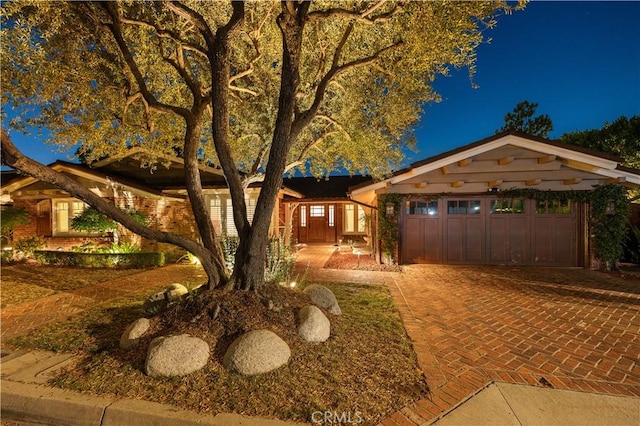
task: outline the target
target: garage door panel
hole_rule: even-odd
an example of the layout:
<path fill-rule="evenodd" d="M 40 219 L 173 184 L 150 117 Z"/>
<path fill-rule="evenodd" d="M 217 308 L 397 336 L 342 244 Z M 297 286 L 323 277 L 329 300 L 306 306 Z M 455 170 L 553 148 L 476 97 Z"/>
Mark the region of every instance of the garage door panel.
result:
<path fill-rule="evenodd" d="M 493 263 L 502 263 L 507 261 L 508 245 L 508 217 L 490 217 L 490 230 L 488 234 L 488 240 L 489 260 Z"/>
<path fill-rule="evenodd" d="M 447 261 L 452 262 L 459 262 L 464 260 L 465 244 L 464 234 L 465 226 L 464 219 L 457 217 L 449 217 L 446 222 L 446 239 L 447 245 L 446 249 L 447 257 Z"/>
<path fill-rule="evenodd" d="M 478 216 L 479 217 L 467 217 L 465 221 L 465 232 L 466 240 L 465 242 L 466 260 L 470 262 L 483 262 L 483 225 L 482 218 Z"/>
<path fill-rule="evenodd" d="M 404 250 L 403 251 L 403 259 L 407 262 L 419 262 L 423 255 L 423 235 L 421 223 L 422 222 L 420 218 L 412 217 L 407 217 L 404 222 L 403 243 Z"/>
<path fill-rule="evenodd" d="M 441 262 L 441 251 L 442 241 L 440 233 L 441 228 L 439 219 L 435 218 L 423 218 L 422 227 L 424 234 L 423 243 L 424 241 L 424 261 L 431 263 Z"/>
<path fill-rule="evenodd" d="M 554 247 L 555 251 L 554 258 L 554 262 L 562 264 L 573 264 L 575 257 L 575 230 L 576 226 L 573 217 L 564 217 L 555 219 L 555 236 Z"/>

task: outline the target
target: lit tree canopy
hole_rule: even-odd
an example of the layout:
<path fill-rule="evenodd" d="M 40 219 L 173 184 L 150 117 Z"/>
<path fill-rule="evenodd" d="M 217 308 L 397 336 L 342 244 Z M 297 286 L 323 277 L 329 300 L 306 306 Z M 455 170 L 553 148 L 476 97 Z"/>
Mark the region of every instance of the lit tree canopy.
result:
<path fill-rule="evenodd" d="M 382 177 L 400 162 L 403 147 L 412 143 L 410 127 L 418 120 L 423 103 L 439 99 L 430 86 L 436 76 L 447 73 L 450 66 L 475 70 L 475 50 L 498 15 L 522 6 L 510 6 L 503 2 L 400 2 L 394 1 L 238 2 L 178 1 L 156 2 L 119 1 L 107 2 L 51 2 L 17 1 L 2 3 L 2 34 L 3 102 L 18 108 L 19 116 L 10 123 L 15 129 L 28 125 L 50 129 L 52 142 L 66 148 L 81 143 L 79 154 L 89 161 L 106 156 L 119 156 L 131 146 L 142 146 L 151 154 L 181 154 L 185 159 L 185 182 L 204 248 L 220 269 L 218 245 L 204 200 L 196 165 L 203 161 L 221 167 L 227 180 L 234 206 L 234 219 L 241 241 L 232 278 L 242 288 L 256 288 L 258 263 L 262 262 L 269 220 L 284 173 L 299 168 L 321 176 L 338 167 Z M 264 181 L 252 225 L 248 223 L 242 191 L 251 181 Z M 210 265 L 207 271 L 214 281 L 226 281 L 225 272 Z"/>

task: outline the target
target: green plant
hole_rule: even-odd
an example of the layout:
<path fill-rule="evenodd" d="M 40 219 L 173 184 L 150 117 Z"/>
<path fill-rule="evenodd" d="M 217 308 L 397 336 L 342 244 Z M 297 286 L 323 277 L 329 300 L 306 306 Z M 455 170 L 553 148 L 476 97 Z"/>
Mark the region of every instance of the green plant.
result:
<path fill-rule="evenodd" d="M 45 242 L 44 239 L 38 236 L 31 236 L 18 239 L 14 247 L 16 253 L 19 253 L 26 258 L 33 258 L 35 250 L 39 250 L 45 246 Z"/>
<path fill-rule="evenodd" d="M 145 252 L 133 253 L 86 253 L 72 252 L 50 251 L 36 251 L 35 256 L 38 261 L 44 264 L 48 264 L 64 266 L 73 266 L 94 268 L 141 268 L 163 266 L 165 261 L 164 254 L 155 252 L 149 253 Z"/>
<path fill-rule="evenodd" d="M 398 222 L 403 196 L 404 195 L 393 193 L 381 195 L 378 204 L 378 232 L 381 243 L 381 249 L 385 263 L 395 263 L 397 260 L 396 255 L 399 237 Z M 386 208 L 393 206 L 393 212 Z"/>
<path fill-rule="evenodd" d="M 98 232 L 114 232 L 117 228 L 117 224 L 114 220 L 109 218 L 91 207 L 85 209 L 78 215 L 72 218 L 71 227 L 74 231 L 91 233 Z"/>
<path fill-rule="evenodd" d="M 2 244 L 8 244 L 12 239 L 12 231 L 16 226 L 28 224 L 27 213 L 23 208 L 10 207 L 0 211 L 0 235 L 2 239 Z"/>
<path fill-rule="evenodd" d="M 291 247 L 284 243 L 284 240 L 276 238 L 271 238 L 267 247 L 267 256 L 265 268 L 265 281 L 270 282 L 274 282 L 289 281 L 296 259 L 296 254 L 292 251 Z"/>

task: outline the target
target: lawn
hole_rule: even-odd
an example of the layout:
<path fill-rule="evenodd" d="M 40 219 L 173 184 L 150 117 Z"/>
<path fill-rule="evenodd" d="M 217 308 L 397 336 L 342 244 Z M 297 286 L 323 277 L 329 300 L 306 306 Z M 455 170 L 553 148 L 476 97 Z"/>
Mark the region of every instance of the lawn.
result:
<path fill-rule="evenodd" d="M 142 298 L 91 310 L 70 321 L 43 327 L 27 336 L 10 342 L 13 346 L 61 351 L 73 351 L 83 355 L 78 364 L 62 372 L 51 382 L 56 386 L 92 393 L 167 403 L 182 408 L 210 414 L 229 412 L 306 422 L 311 421 L 311 413 L 318 411 L 359 412 L 367 424 L 377 424 L 386 415 L 421 397 L 427 390 L 426 381 L 418 367 L 414 352 L 387 288 L 382 286 L 338 283 L 332 284 L 322 283 L 334 291 L 344 314 L 337 317 L 328 314 L 332 326 L 330 339 L 322 344 L 304 342 L 289 325 L 299 307 L 308 303 L 300 290 L 276 289 L 269 294 L 291 308 L 276 313 L 263 307 L 265 298 L 252 292 L 232 293 L 221 297 L 222 308 L 218 320 L 197 319 L 191 322 L 186 315 L 183 329 L 179 326 L 174 332 L 188 332 L 206 340 L 212 349 L 211 361 L 203 370 L 182 378 L 164 379 L 147 377 L 143 372 L 146 347 L 153 335 L 146 339 L 141 349 L 125 352 L 118 348 L 118 341 L 122 330 L 132 321 L 141 315 Z M 291 347 L 292 357 L 286 366 L 267 374 L 249 377 L 227 372 L 222 366 L 220 360 L 229 341 L 229 335 L 216 334 L 216 329 L 229 329 L 236 324 L 231 333 L 256 328 L 269 328 L 277 332 Z M 161 318 L 154 318 L 154 336 L 166 316 L 177 315 L 176 310 L 170 311 Z"/>
<path fill-rule="evenodd" d="M 21 264 L 17 265 L 3 266 L 0 270 L 1 275 L 0 286 L 0 306 L 4 307 L 22 303 L 60 292 L 69 291 L 140 272 L 140 269 L 123 269 L 79 268 Z"/>

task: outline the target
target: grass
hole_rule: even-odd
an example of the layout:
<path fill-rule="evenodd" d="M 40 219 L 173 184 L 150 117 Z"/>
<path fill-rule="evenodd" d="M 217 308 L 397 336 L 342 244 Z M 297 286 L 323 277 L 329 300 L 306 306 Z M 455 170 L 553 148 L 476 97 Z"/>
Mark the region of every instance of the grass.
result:
<path fill-rule="evenodd" d="M 141 269 L 124 269 L 80 268 L 19 264 L 21 265 L 2 266 L 1 271 L 2 277 L 0 281 L 1 307 L 11 306 L 26 302 L 63 291 L 71 291 L 128 275 L 139 273 Z"/>
<path fill-rule="evenodd" d="M 143 372 L 147 341 L 139 350 L 124 352 L 117 347 L 120 334 L 129 323 L 140 316 L 143 299 L 110 305 L 99 309 L 93 309 L 69 321 L 40 328 L 29 335 L 9 342 L 12 346 L 60 351 L 75 351 L 82 357 L 76 366 L 61 372 L 53 381 L 53 385 L 84 392 L 160 402 L 204 413 L 233 412 L 243 414 L 309 422 L 314 411 L 360 412 L 366 424 L 377 424 L 384 417 L 423 395 L 427 387 L 397 310 L 386 287 L 342 283 L 324 284 L 334 291 L 344 314 L 338 317 L 328 314 L 332 326 L 330 339 L 322 344 L 304 342 L 296 336 L 295 326 L 290 330 L 279 329 L 279 335 L 288 342 L 293 354 L 287 366 L 263 375 L 247 377 L 225 371 L 220 361 L 227 344 L 227 340 L 209 341 L 213 338 L 196 329 L 192 333 L 208 341 L 213 353 L 209 363 L 203 370 L 182 378 L 163 379 L 147 377 Z M 252 307 L 250 295 L 244 294 L 237 306 L 247 306 L 248 327 L 269 327 L 255 319 L 260 306 Z M 291 300 L 293 304 L 306 298 L 297 289 Z M 261 315 L 281 315 L 267 311 Z M 221 316 L 228 315 L 223 307 Z"/>

